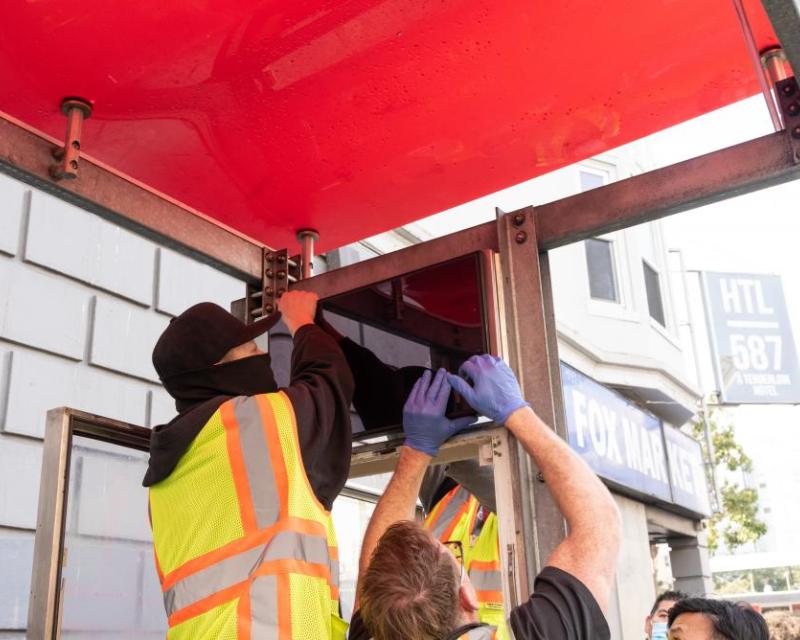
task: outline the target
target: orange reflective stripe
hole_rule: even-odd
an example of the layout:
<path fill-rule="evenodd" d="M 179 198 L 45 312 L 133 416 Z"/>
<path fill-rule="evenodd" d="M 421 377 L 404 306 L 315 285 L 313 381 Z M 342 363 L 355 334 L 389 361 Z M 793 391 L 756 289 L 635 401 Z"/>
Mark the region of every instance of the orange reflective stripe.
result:
<path fill-rule="evenodd" d="M 327 534 L 324 526 L 319 522 L 297 518 L 287 518 L 270 527 L 259 531 L 250 536 L 238 539 L 208 553 L 188 561 L 162 578 L 162 590 L 166 591 L 179 581 L 228 557 L 248 550 L 260 544 L 264 544 L 281 531 L 292 530 L 301 533 L 326 538 Z"/>
<path fill-rule="evenodd" d="M 245 581 L 231 586 L 216 593 L 176 612 L 168 618 L 169 627 L 171 628 L 189 619 L 200 615 L 237 597 L 245 595 L 249 582 Z"/>
<path fill-rule="evenodd" d="M 453 499 L 458 488 L 456 487 L 447 494 L 443 499 L 439 501 L 430 514 L 429 519 L 425 524 L 428 529 L 433 530 L 444 512 L 447 506 Z"/>
<path fill-rule="evenodd" d="M 292 573 L 302 575 L 309 577 L 316 577 L 326 579 L 330 584 L 330 571 L 327 565 L 312 563 L 300 560 L 292 559 L 278 560 L 264 562 L 253 572 L 253 577 L 264 575 L 281 575 Z"/>
<path fill-rule="evenodd" d="M 249 592 L 250 591 L 246 590 L 240 597 L 237 609 L 237 640 L 251 640 L 251 627 L 252 623 L 251 614 L 251 604 Z"/>
<path fill-rule="evenodd" d="M 503 595 L 501 591 L 476 591 L 476 595 L 479 602 L 491 602 L 498 603 L 503 601 Z"/>
<path fill-rule="evenodd" d="M 265 395 L 259 395 L 255 397 L 262 420 L 265 435 L 268 445 L 269 453 L 274 473 L 277 491 L 280 501 L 280 518 L 287 518 L 288 506 L 288 478 L 286 468 L 286 462 L 283 458 L 281 446 L 274 415 L 271 405 Z"/>
<path fill-rule="evenodd" d="M 291 600 L 290 599 L 290 582 L 288 574 L 282 573 L 277 576 L 277 588 L 278 636 L 279 640 L 292 640 Z"/>
<path fill-rule="evenodd" d="M 472 570 L 474 569 L 480 571 L 500 571 L 500 565 L 499 560 L 491 560 L 487 561 L 475 560 L 471 560 L 469 569 Z"/>
<path fill-rule="evenodd" d="M 451 535 L 461 519 L 469 509 L 470 503 L 467 499 L 459 508 L 457 512 L 450 522 L 440 538 L 442 542 L 449 540 Z"/>
<path fill-rule="evenodd" d="M 238 503 L 243 529 L 246 534 L 256 530 L 256 522 L 252 498 L 239 438 L 239 427 L 232 402 L 225 402 L 219 407 L 223 424 L 225 430 L 229 462 L 230 462 L 232 474 L 237 493 Z"/>

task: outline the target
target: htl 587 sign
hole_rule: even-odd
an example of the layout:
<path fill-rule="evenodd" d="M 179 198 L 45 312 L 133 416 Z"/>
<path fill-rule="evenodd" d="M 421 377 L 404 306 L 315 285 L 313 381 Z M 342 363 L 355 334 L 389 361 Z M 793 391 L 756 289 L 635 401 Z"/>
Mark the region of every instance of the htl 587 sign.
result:
<path fill-rule="evenodd" d="M 777 275 L 736 274 L 705 272 L 703 276 L 704 293 L 717 382 L 724 403 L 800 403 L 800 369 L 780 279 Z"/>

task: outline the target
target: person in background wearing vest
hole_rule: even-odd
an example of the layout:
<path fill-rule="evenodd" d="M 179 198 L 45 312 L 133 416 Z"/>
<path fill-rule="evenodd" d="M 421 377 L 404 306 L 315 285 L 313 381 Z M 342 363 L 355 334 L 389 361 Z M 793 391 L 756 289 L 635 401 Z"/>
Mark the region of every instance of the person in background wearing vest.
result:
<path fill-rule="evenodd" d="M 167 391 L 175 398 L 178 417 L 152 431 L 149 466 L 143 484 L 149 488 L 149 506 L 156 564 L 164 595 L 170 640 L 250 639 L 275 638 L 344 639 L 347 627 L 338 617 L 338 568 L 336 540 L 330 514 L 332 503 L 343 487 L 349 472 L 351 441 L 349 411 L 354 383 L 343 353 L 334 340 L 313 323 L 318 299 L 312 292 L 286 292 L 278 306 L 294 341 L 290 386 L 278 390 L 268 355 L 259 349 L 253 339 L 269 330 L 279 319 L 279 313 L 246 326 L 222 308 L 208 302 L 195 305 L 171 321 L 154 348 L 153 363 Z"/>
<path fill-rule="evenodd" d="M 505 618 L 497 516 L 493 509 L 480 503 L 476 497 L 450 478 L 445 478 L 434 498 L 434 505 L 425 518 L 424 527 L 438 540 L 448 546 L 463 566 L 475 588 L 478 605 L 478 620 L 496 627 L 496 640 L 510 640 Z"/>
<path fill-rule="evenodd" d="M 407 437 L 392 478 L 376 507 L 366 531 L 361 554 L 356 606 L 349 633 L 350 640 L 393 640 L 494 639 L 495 629 L 476 620 L 479 606 L 471 580 L 445 546 L 414 520 L 415 505 L 423 475 L 442 443 L 465 425 L 443 416 L 451 384 L 478 413 L 506 426 L 533 458 L 569 527 L 569 534 L 553 552 L 536 581 L 530 599 L 510 612 L 510 628 L 517 640 L 608 640 L 611 634 L 603 612 L 608 607 L 621 535 L 620 515 L 612 496 L 587 465 L 540 419 L 523 399 L 514 374 L 502 360 L 491 355 L 472 356 L 460 369 L 461 378 L 440 370 L 433 378 L 428 372 L 416 383 L 406 403 L 402 422 Z"/>

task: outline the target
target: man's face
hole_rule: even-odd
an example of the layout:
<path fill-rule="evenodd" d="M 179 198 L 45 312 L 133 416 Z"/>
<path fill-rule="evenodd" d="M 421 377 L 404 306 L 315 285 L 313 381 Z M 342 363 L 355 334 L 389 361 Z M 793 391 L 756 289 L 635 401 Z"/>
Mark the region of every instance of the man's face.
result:
<path fill-rule="evenodd" d="M 668 623 L 668 615 L 673 606 L 677 603 L 673 600 L 662 600 L 657 605 L 656 611 L 651 616 L 647 616 L 645 624 L 646 637 L 650 638 L 652 633 L 652 627 L 654 623 L 659 622 Z"/>
<path fill-rule="evenodd" d="M 714 628 L 711 619 L 706 615 L 702 613 L 683 613 L 676 618 L 669 630 L 668 640 L 713 640 L 714 636 Z"/>

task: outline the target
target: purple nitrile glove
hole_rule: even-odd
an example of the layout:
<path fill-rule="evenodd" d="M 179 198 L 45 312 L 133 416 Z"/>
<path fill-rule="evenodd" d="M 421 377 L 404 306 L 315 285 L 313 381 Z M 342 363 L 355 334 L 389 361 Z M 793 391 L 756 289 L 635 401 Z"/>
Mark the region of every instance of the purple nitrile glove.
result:
<path fill-rule="evenodd" d="M 403 409 L 403 429 L 406 436 L 405 445 L 435 457 L 441 444 L 456 433 L 475 421 L 475 417 L 468 417 L 451 420 L 444 416 L 451 388 L 447 380 L 447 372 L 443 369 L 439 369 L 433 378 L 431 371 L 425 371 L 412 388 Z"/>
<path fill-rule="evenodd" d="M 459 368 L 459 377 L 448 373 L 448 380 L 453 389 L 462 395 L 469 405 L 477 412 L 487 417 L 498 424 L 503 424 L 516 409 L 531 405 L 523 399 L 519 384 L 513 372 L 501 358 L 485 354 L 472 356 Z"/>

